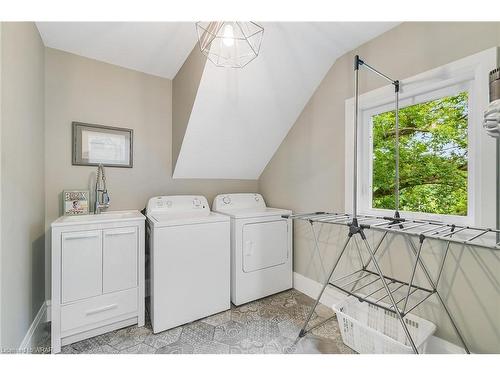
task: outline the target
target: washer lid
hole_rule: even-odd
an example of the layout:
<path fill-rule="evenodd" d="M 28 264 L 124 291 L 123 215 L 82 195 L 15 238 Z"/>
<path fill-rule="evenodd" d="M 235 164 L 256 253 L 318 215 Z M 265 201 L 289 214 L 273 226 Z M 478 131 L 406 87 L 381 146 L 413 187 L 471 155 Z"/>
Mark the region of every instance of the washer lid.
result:
<path fill-rule="evenodd" d="M 153 212 L 147 215 L 149 220 L 155 227 L 176 226 L 181 225 L 200 224 L 229 221 L 230 219 L 228 216 L 212 212 L 204 213 L 173 213 L 157 212 Z"/>
<path fill-rule="evenodd" d="M 254 208 L 234 209 L 228 208 L 230 209 L 221 209 L 216 212 L 218 212 L 229 216 L 236 219 L 251 218 L 263 217 L 270 216 L 275 216 L 288 215 L 292 214 L 292 210 L 264 207 L 266 208 Z"/>

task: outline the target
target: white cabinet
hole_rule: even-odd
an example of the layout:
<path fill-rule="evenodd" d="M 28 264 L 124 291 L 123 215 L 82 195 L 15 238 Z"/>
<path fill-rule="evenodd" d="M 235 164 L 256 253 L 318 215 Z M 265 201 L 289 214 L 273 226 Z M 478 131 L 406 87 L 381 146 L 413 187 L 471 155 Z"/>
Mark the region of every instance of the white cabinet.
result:
<path fill-rule="evenodd" d="M 111 229 L 103 231 L 103 292 L 106 293 L 128 289 L 137 286 L 137 232 L 137 228 L 133 227 L 127 228 Z"/>
<path fill-rule="evenodd" d="M 61 249 L 62 303 L 66 303 L 82 299 L 99 295 L 102 293 L 102 241 L 101 231 L 93 230 L 95 231 L 79 231 L 63 233 Z"/>
<path fill-rule="evenodd" d="M 144 325 L 144 216 L 137 211 L 125 211 L 78 217 L 63 217 L 52 223 L 52 327 L 52 352 L 60 352 L 61 346 L 133 324 Z"/>

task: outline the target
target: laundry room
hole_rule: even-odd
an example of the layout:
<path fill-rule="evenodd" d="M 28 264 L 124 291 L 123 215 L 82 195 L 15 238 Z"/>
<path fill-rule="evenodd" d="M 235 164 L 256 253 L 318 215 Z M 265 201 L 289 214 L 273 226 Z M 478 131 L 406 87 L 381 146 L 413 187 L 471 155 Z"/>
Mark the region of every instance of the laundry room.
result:
<path fill-rule="evenodd" d="M 298 15 L 293 19 L 258 12 L 229 21 L 199 21 L 216 18 L 212 12 L 194 19 L 180 15 L 168 20 L 116 15 L 80 18 L 48 9 L 41 14 L 0 16 L 0 354 L 0 360 L 21 352 L 25 357 L 76 358 L 78 354 L 108 358 L 190 357 L 178 354 L 208 354 L 233 358 L 305 358 L 367 358 L 356 354 L 425 354 L 441 354 L 445 365 L 450 358 L 485 358 L 471 354 L 500 354 L 500 21 L 444 13 L 436 19 L 407 19 L 404 14 L 342 19 Z"/>

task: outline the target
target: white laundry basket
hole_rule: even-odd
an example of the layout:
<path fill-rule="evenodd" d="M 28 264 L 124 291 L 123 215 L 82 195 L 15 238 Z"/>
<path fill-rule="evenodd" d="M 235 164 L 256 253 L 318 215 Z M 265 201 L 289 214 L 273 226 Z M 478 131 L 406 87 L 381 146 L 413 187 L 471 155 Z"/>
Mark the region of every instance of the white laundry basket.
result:
<path fill-rule="evenodd" d="M 336 314 L 343 341 L 348 346 L 359 353 L 366 354 L 372 353 L 377 354 L 412 354 L 413 350 L 407 338 L 399 320 L 396 314 L 369 303 L 361 302 L 356 297 L 349 297 L 332 307 Z M 403 319 L 406 323 L 410 333 L 419 353 L 424 353 L 426 348 L 427 340 L 436 331 L 436 326 L 431 322 L 408 313 Z"/>

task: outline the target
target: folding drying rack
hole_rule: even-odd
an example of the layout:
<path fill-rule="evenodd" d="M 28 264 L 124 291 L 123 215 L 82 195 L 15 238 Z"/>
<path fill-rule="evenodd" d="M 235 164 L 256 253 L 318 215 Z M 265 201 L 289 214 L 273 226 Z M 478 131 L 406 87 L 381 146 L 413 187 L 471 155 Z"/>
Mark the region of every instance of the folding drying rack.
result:
<path fill-rule="evenodd" d="M 435 221 L 401 218 L 399 212 L 399 95 L 400 83 L 390 78 L 364 62 L 356 55 L 354 61 L 354 78 L 355 104 L 354 127 L 353 214 L 319 212 L 304 214 L 284 215 L 284 217 L 309 222 L 314 239 L 315 252 L 319 253 L 319 240 L 314 227 L 315 223 L 346 226 L 348 230 L 347 237 L 312 307 L 298 336 L 303 337 L 307 332 L 309 322 L 327 286 L 329 285 L 361 301 L 369 303 L 392 313 L 398 318 L 414 353 L 418 354 L 418 350 L 408 328 L 405 316 L 426 301 L 431 295 L 436 295 L 466 353 L 471 353 L 448 307 L 437 290 L 448 252 L 451 244 L 456 243 L 466 246 L 473 246 L 496 250 L 500 250 L 500 230 L 457 225 Z M 395 186 L 396 209 L 393 217 L 362 215 L 357 214 L 357 145 L 359 104 L 358 75 L 361 65 L 388 81 L 395 87 L 395 132 L 396 136 L 395 147 L 395 165 L 396 169 Z M 400 235 L 404 237 L 415 257 L 411 271 L 411 275 L 408 281 L 400 280 L 383 274 L 376 255 L 382 244 L 388 235 Z M 361 251 L 355 242 L 360 264 L 360 269 L 332 280 L 333 274 L 354 235 L 359 235 L 369 256 L 366 261 L 363 257 Z M 436 279 L 433 279 L 421 256 L 423 245 L 426 239 L 443 240 L 446 244 L 445 251 L 440 263 Z M 424 287 L 415 284 L 415 274 L 419 265 L 431 287 Z M 383 233 L 373 249 L 364 232 L 369 229 Z M 396 297 L 396 292 L 403 292 L 403 296 Z M 418 238 L 418 245 L 411 239 Z"/>

